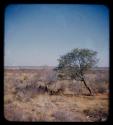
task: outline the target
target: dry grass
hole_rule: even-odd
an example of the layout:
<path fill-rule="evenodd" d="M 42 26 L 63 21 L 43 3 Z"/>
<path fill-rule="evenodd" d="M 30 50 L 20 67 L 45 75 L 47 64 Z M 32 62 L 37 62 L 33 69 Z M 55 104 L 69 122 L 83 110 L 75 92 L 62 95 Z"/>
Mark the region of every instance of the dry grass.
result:
<path fill-rule="evenodd" d="M 70 97 L 72 96 L 63 96 L 57 95 L 50 96 L 45 94 L 42 95 L 37 95 L 36 97 L 32 98 L 28 101 L 21 101 L 17 99 L 15 99 L 12 101 L 8 103 L 5 102 L 5 115 L 6 119 L 14 121 L 16 120 L 19 121 L 23 121 L 21 120 L 27 121 L 31 120 L 32 121 L 91 121 L 93 119 L 87 119 L 87 115 L 88 116 L 90 115 L 83 112 L 87 111 L 92 110 L 90 111 L 101 109 L 104 113 L 105 111 L 107 117 L 108 112 L 108 96 L 106 95 L 99 95 L 94 97 L 76 96 Z M 97 117 L 99 116 L 94 116 Z M 29 115 L 29 119 L 28 117 Z M 20 114 L 22 115 L 19 115 Z"/>
<path fill-rule="evenodd" d="M 55 89 L 58 88 L 63 87 L 63 94 L 58 94 L 50 95 L 42 89 L 40 91 L 38 87 L 40 83 L 44 87 L 47 81 L 51 82 L 53 76 L 51 75 L 52 77 L 49 76 L 49 71 L 45 73 L 43 72 L 45 71 L 34 71 L 30 72 L 26 71 L 27 72 L 13 71 L 5 71 L 4 88 L 4 115 L 7 120 L 12 121 L 56 121 L 61 122 L 68 121 L 83 122 L 104 121 L 106 120 L 109 113 L 108 112 L 108 107 L 109 103 L 108 102 L 109 98 L 108 93 L 108 81 L 103 76 L 98 78 L 98 80 L 96 75 L 90 74 L 90 77 L 93 79 L 88 79 L 88 84 L 94 91 L 92 92 L 95 92 L 94 96 L 85 96 L 85 93 L 87 93 L 87 91 L 82 84 L 75 81 L 74 85 L 71 81 L 64 80 L 62 81 L 55 81 L 56 84 Z M 103 82 L 99 85 L 94 82 L 96 81 L 97 83 L 102 79 L 104 78 Z M 97 91 L 102 87 L 103 87 L 105 91 Z M 40 77 L 41 79 L 43 81 L 40 81 Z M 96 84 L 91 84 L 92 82 Z"/>

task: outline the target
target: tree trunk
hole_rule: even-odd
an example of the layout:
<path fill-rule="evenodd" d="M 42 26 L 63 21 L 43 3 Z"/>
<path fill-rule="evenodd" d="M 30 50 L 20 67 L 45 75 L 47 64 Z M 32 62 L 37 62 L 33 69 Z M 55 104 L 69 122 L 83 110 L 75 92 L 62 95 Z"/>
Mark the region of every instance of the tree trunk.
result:
<path fill-rule="evenodd" d="M 91 89 L 88 87 L 84 79 L 82 80 L 85 86 L 88 90 L 91 96 L 92 94 Z"/>

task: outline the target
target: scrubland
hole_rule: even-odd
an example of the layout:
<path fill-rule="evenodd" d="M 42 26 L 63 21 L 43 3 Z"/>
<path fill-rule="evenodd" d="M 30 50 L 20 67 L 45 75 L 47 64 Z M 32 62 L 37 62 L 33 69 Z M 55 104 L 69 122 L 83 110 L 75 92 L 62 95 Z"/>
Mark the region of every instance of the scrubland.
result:
<path fill-rule="evenodd" d="M 28 69 L 24 70 L 20 69 L 20 70 L 15 69 L 13 70 L 5 69 L 4 74 L 4 117 L 9 121 L 34 121 L 38 122 L 42 121 L 47 122 L 45 121 L 56 122 L 63 122 L 67 121 L 72 122 L 93 122 L 97 121 L 102 122 L 106 121 L 109 115 L 109 71 L 107 70 L 100 70 L 91 71 L 87 72 L 86 77 L 86 81 L 88 85 L 91 89 L 93 93 L 93 96 L 88 96 L 88 92 L 87 90 L 82 83 L 78 81 L 64 80 L 59 79 L 56 77 L 56 73 L 51 69 Z"/>

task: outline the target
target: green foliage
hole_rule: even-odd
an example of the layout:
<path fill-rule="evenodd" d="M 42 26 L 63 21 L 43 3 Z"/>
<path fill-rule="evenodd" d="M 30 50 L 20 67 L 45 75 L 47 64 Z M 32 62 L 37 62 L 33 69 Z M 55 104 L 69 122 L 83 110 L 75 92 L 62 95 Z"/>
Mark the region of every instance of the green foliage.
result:
<path fill-rule="evenodd" d="M 84 75 L 87 70 L 93 67 L 94 67 L 97 62 L 97 57 L 96 59 L 97 52 L 92 50 L 86 49 L 80 49 L 76 48 L 78 49 L 74 49 L 70 52 L 65 55 L 61 56 L 59 60 L 58 58 L 59 64 L 57 68 L 56 66 L 56 71 L 57 69 L 58 73 L 65 75 L 66 78 L 72 78 L 70 79 L 81 80 L 81 82 L 84 78 Z"/>

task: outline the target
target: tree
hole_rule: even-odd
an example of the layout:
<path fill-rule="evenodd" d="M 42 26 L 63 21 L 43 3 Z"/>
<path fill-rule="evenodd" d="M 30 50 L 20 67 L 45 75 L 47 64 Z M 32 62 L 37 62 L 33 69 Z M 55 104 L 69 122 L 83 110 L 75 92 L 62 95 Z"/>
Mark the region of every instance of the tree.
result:
<path fill-rule="evenodd" d="M 61 56 L 59 60 L 58 58 L 59 63 L 58 67 L 55 68 L 55 69 L 60 75 L 58 76 L 62 77 L 61 76 L 63 77 L 64 75 L 66 79 L 67 78 L 73 80 L 82 81 L 80 82 L 84 83 L 85 86 L 88 91 L 89 91 L 90 95 L 92 95 L 92 91 L 91 90 L 86 83 L 85 76 L 86 71 L 95 66 L 97 62 L 98 61 L 96 57 L 97 53 L 97 52 L 92 50 L 86 49 L 81 49 L 75 48 L 77 49 L 74 49 L 70 52 L 65 55 Z"/>

